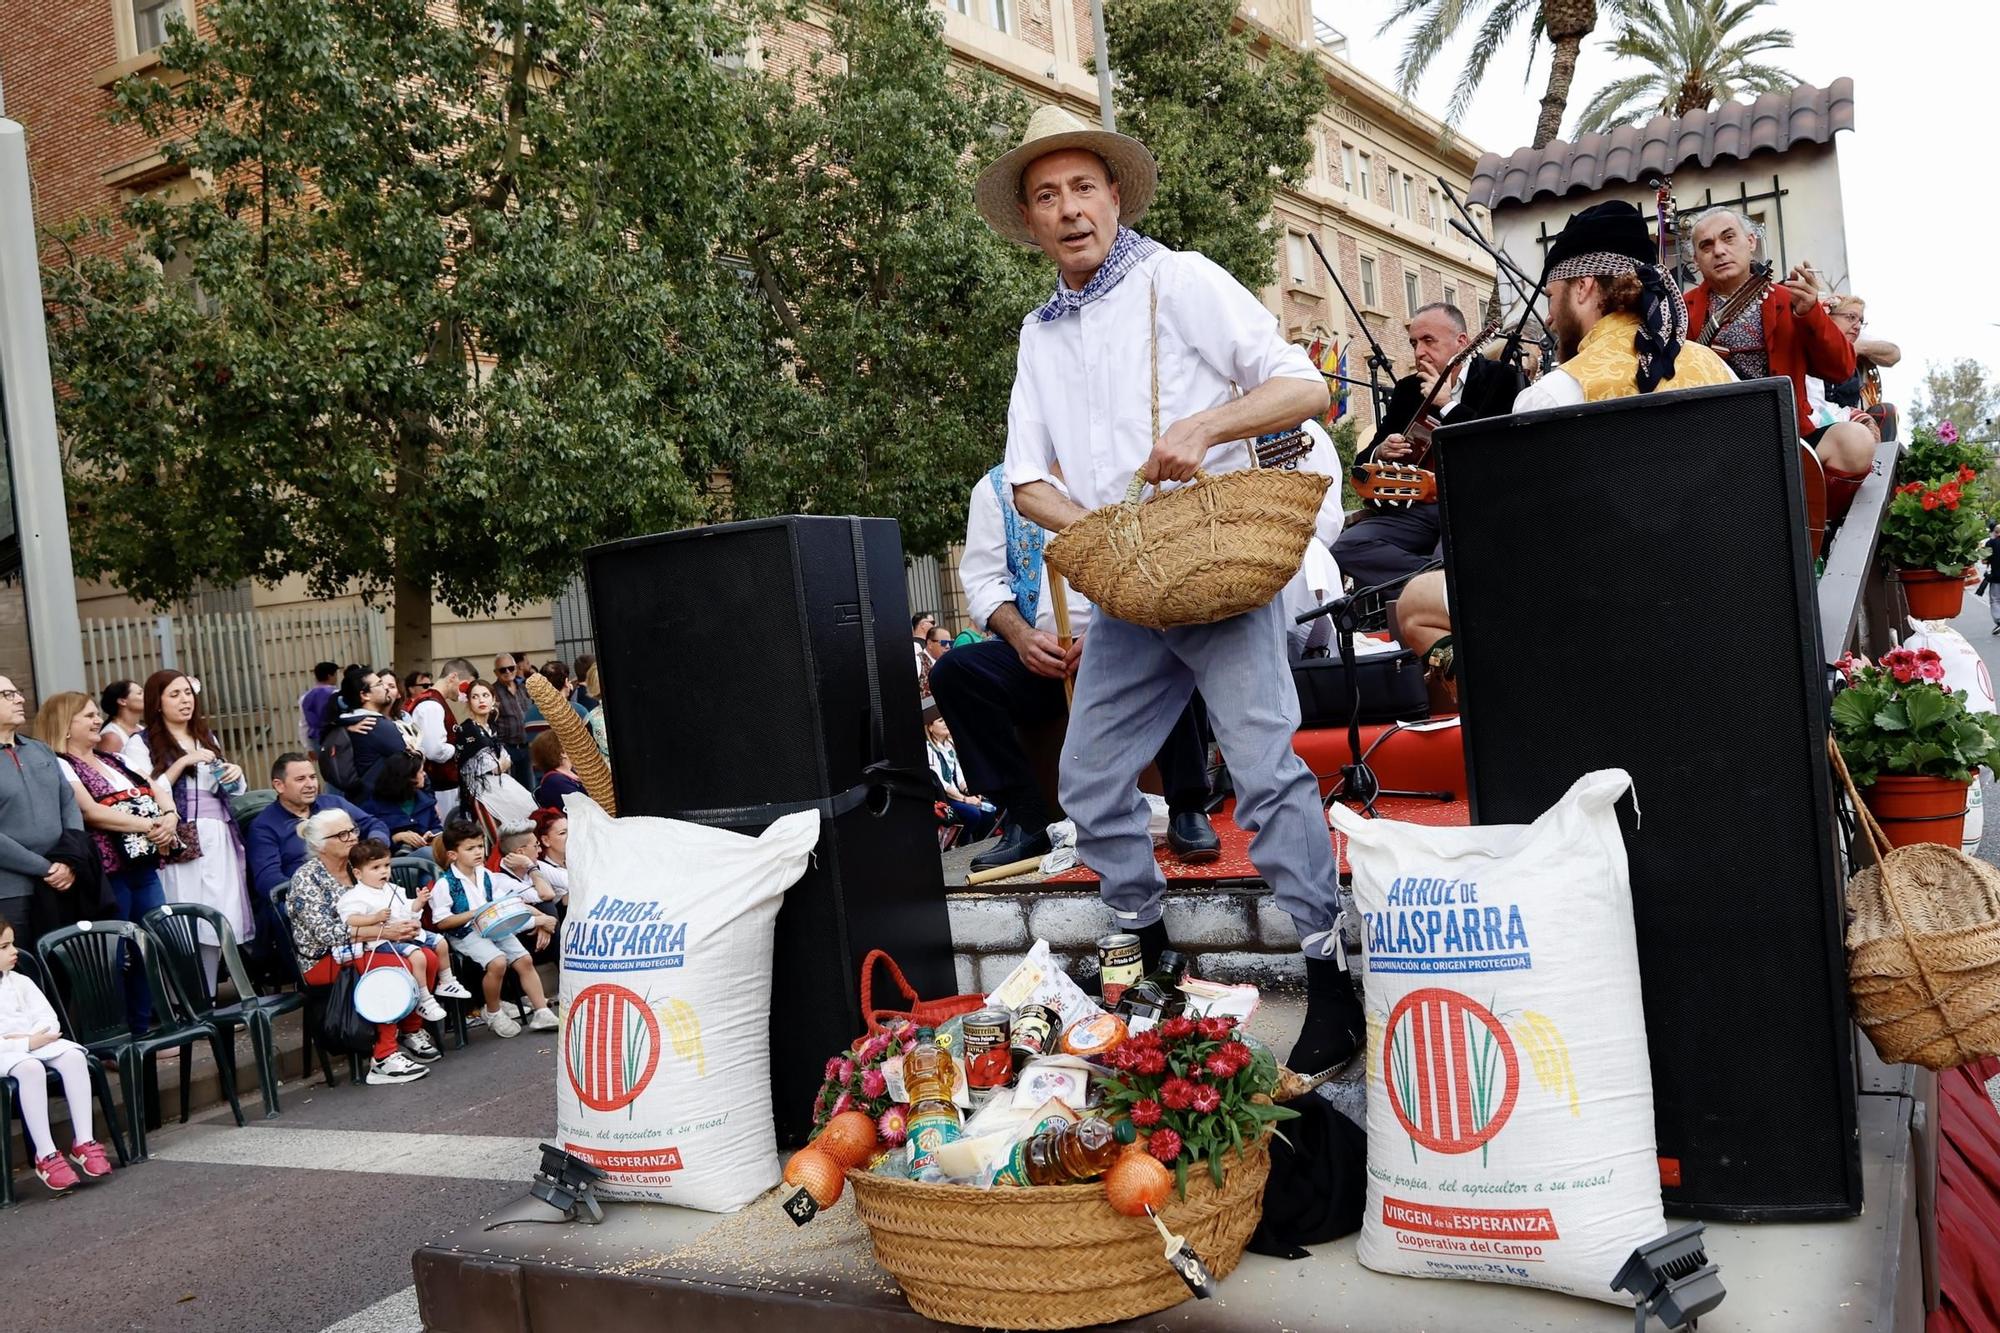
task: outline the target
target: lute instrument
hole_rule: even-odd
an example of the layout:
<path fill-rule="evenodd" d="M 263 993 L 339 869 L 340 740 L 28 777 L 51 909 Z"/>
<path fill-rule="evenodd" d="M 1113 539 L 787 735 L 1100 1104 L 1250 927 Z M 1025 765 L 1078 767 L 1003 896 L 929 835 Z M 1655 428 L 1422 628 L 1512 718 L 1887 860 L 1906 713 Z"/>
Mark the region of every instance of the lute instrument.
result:
<path fill-rule="evenodd" d="M 1493 315 L 1482 329 L 1443 366 L 1409 424 L 1400 432 L 1413 449 L 1408 458 L 1392 462 L 1365 462 L 1352 465 L 1349 476 L 1356 495 L 1365 503 L 1394 508 L 1437 502 L 1436 474 L 1425 466 L 1434 447 L 1434 431 L 1443 423 L 1435 405 L 1442 389 L 1498 330 L 1502 322 L 1498 299 L 1492 302 Z"/>

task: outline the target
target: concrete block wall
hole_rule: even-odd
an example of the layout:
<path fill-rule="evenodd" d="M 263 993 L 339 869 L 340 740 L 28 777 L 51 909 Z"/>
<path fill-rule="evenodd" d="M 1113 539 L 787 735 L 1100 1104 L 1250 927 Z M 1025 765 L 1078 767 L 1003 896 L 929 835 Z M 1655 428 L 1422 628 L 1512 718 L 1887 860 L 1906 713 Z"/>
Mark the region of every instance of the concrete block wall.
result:
<path fill-rule="evenodd" d="M 1117 928 L 1094 886 L 1067 890 L 1036 889 L 1025 892 L 956 891 L 947 898 L 960 991 L 990 992 L 1016 966 L 1037 938 L 1049 941 L 1052 955 L 1075 977 L 1083 979 L 1096 975 L 1096 940 Z M 1258 886 L 1201 888 L 1168 893 L 1163 907 L 1169 935 L 1198 975 L 1208 979 L 1270 986 L 1303 985 L 1304 969 L 1292 920 L 1275 906 L 1267 889 Z"/>

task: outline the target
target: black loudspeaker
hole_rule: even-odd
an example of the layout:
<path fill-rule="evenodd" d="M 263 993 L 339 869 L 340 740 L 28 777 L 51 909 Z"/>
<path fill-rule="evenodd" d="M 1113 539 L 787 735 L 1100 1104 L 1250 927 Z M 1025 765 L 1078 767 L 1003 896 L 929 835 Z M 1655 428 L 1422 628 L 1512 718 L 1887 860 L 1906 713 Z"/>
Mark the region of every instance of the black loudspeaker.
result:
<path fill-rule="evenodd" d="M 756 833 L 786 812 L 816 806 L 826 815 L 821 842 L 804 877 L 785 894 L 776 927 L 771 1035 L 773 1103 L 780 1143 L 803 1143 L 825 1063 L 865 1029 L 858 999 L 860 961 L 872 947 L 887 949 L 926 998 L 957 991 L 920 714 L 899 534 L 892 520 L 792 516 L 637 538 L 592 549 L 584 555 L 620 814 L 669 816 Z"/>
<path fill-rule="evenodd" d="M 1444 545 L 1474 823 L 1528 823 L 1587 771 L 1616 766 L 1631 773 L 1639 818 L 1623 803 L 1665 1200 L 1671 1213 L 1732 1220 L 1851 1217 L 1861 1206 L 1856 1083 L 1846 999 L 1837 827 L 1826 753 L 1827 669 L 1818 626 L 1789 380 L 1770 379 L 1493 418 L 1440 429 Z"/>

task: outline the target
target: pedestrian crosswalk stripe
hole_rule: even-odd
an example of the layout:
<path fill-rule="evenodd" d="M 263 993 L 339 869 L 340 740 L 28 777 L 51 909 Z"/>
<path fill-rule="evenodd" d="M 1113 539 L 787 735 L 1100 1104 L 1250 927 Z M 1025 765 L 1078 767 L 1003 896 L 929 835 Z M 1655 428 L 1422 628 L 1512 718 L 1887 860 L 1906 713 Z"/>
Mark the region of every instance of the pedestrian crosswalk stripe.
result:
<path fill-rule="evenodd" d="M 469 1180 L 530 1181 L 539 1165 L 539 1138 L 266 1127 L 239 1130 L 232 1127 L 190 1126 L 151 1152 L 152 1160 L 219 1165 L 337 1171 Z"/>

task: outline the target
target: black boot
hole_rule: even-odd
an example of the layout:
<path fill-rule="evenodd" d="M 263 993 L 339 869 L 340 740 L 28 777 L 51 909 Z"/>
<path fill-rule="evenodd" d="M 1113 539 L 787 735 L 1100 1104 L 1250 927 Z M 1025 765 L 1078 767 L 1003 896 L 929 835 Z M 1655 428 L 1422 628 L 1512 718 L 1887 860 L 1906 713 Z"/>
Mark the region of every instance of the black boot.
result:
<path fill-rule="evenodd" d="M 1291 1070 L 1309 1080 L 1320 1080 L 1345 1066 L 1362 1049 L 1366 1030 L 1365 1017 L 1350 974 L 1338 957 L 1321 959 L 1308 956 L 1305 961 L 1307 977 L 1307 1010 L 1301 1033 L 1287 1063 Z"/>
<path fill-rule="evenodd" d="M 1170 813 L 1167 840 L 1170 850 L 1183 864 L 1198 864 L 1211 862 L 1219 858 L 1220 842 L 1207 815 L 1197 809 Z"/>
<path fill-rule="evenodd" d="M 1044 824 L 1022 822 L 1007 828 L 992 848 L 972 858 L 969 864 L 973 872 L 1009 865 L 1023 860 L 1045 856 L 1052 848 Z"/>
<path fill-rule="evenodd" d="M 1158 970 L 1162 953 L 1171 946 L 1163 920 L 1140 928 L 1133 932 L 1140 940 L 1142 951 L 1143 975 L 1150 975 Z"/>

